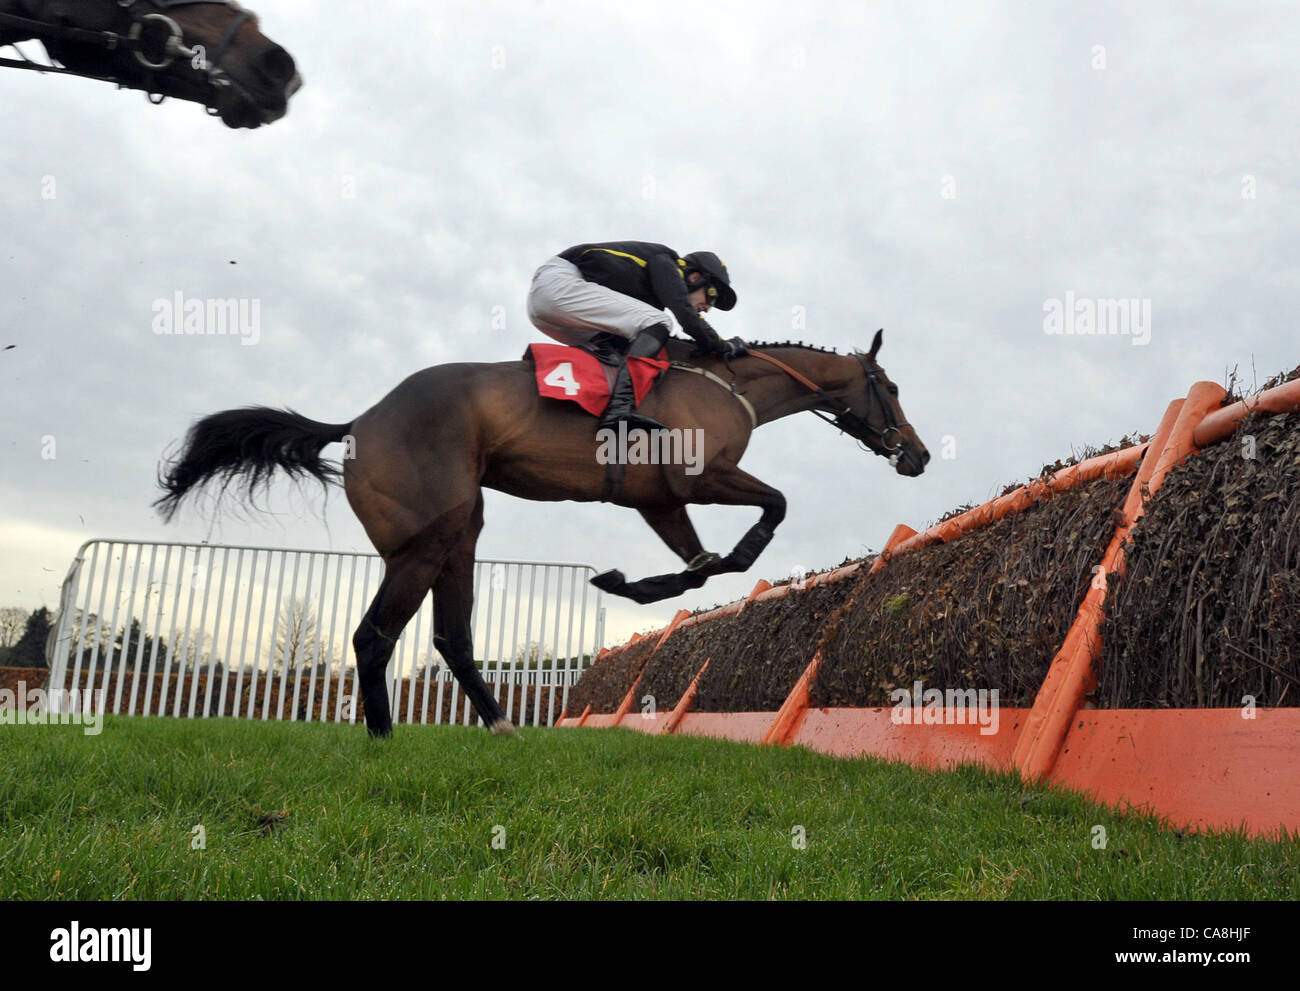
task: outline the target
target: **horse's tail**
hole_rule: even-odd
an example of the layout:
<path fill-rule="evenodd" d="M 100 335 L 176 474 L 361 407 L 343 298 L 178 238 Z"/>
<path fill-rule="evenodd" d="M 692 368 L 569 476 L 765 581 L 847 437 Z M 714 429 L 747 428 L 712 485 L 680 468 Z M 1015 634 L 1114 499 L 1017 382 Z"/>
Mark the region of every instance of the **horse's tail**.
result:
<path fill-rule="evenodd" d="M 245 479 L 244 496 L 251 504 L 258 488 L 266 488 L 276 467 L 296 478 L 312 475 L 325 487 L 342 476 L 339 468 L 319 457 L 325 445 L 345 439 L 352 424 L 326 424 L 308 419 L 290 410 L 278 410 L 266 407 L 245 407 L 212 414 L 196 422 L 189 430 L 178 456 L 160 463 L 158 482 L 166 494 L 153 503 L 165 521 L 170 521 L 187 493 L 217 477 L 222 481 L 222 491 L 241 475 Z"/>

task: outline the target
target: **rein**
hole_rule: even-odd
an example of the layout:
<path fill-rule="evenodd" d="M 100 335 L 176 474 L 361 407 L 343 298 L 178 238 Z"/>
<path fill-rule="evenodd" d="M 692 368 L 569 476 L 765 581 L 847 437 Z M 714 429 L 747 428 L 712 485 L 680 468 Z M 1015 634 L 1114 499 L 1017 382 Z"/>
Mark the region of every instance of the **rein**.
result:
<path fill-rule="evenodd" d="M 131 29 L 124 35 L 114 31 L 89 29 L 27 18 L 0 12 L 0 23 L 27 31 L 43 42 L 48 38 L 96 47 L 108 52 L 131 51 L 141 66 L 153 73 L 167 68 L 180 56 L 192 59 L 194 68 L 204 73 L 204 81 L 213 93 L 228 86 L 243 89 L 221 69 L 221 63 L 239 29 L 255 16 L 234 0 L 148 0 L 158 11 L 167 11 L 177 7 L 204 4 L 221 4 L 238 13 L 223 33 L 210 59 L 201 46 L 186 46 L 183 28 L 172 18 L 157 11 L 140 13 L 135 10 L 137 0 L 116 0 L 117 6 L 131 18 Z M 161 104 L 166 98 L 157 88 L 152 77 L 144 84 L 125 82 L 114 76 L 85 72 L 56 65 L 44 65 L 27 58 L 17 46 L 12 45 L 23 59 L 0 58 L 0 66 L 54 74 L 63 74 L 116 83 L 118 87 L 144 91 L 153 105 Z M 160 48 L 145 38 L 146 25 L 157 22 L 169 32 Z M 205 100 L 207 112 L 214 116 L 220 113 L 213 103 Z"/>

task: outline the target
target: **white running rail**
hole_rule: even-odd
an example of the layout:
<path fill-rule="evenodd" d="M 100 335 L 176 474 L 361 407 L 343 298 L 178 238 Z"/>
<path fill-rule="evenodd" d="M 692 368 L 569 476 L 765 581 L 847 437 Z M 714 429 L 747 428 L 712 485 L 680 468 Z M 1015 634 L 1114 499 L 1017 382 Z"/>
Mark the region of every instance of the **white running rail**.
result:
<path fill-rule="evenodd" d="M 111 713 L 357 722 L 359 697 L 351 637 L 382 579 L 383 563 L 375 554 L 199 544 L 93 539 L 82 544 L 63 583 L 59 612 L 47 649 L 51 687 L 103 690 L 102 707 Z M 566 707 L 568 691 L 604 644 L 602 593 L 587 582 L 596 569 L 582 564 L 495 560 L 476 561 L 472 626 L 476 659 L 507 716 L 518 725 L 551 725 Z M 470 724 L 478 719 L 433 644 L 433 603 L 431 594 L 401 636 L 388 669 L 394 722 Z"/>

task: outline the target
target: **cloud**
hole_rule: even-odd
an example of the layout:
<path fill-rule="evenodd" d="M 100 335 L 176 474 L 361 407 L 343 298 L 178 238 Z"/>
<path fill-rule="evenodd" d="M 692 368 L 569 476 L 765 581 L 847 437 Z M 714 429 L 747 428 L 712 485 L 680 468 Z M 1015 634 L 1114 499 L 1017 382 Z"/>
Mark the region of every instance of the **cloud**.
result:
<path fill-rule="evenodd" d="M 149 105 L 95 82 L 0 73 L 7 113 L 0 172 L 6 247 L 0 251 L 0 324 L 11 351 L 0 352 L 5 525 L 29 536 L 0 548 L 0 602 L 37 603 L 33 564 L 61 574 L 79 535 L 103 535 L 369 549 L 340 493 L 323 513 L 316 495 L 277 489 L 274 518 L 210 523 L 191 513 L 166 530 L 150 511 L 157 458 L 202 413 L 245 404 L 287 405 L 332 423 L 360 414 L 409 373 L 438 362 L 513 360 L 536 334 L 523 304 L 532 270 L 553 252 L 583 240 L 638 238 L 721 253 L 732 270 L 742 304 L 714 322 L 722 334 L 863 346 L 885 326 L 884 362 L 935 459 L 923 479 L 903 479 L 809 416 L 766 427 L 756 435 L 743 467 L 788 494 L 791 514 L 754 570 L 657 607 L 610 606 L 612 637 L 666 621 L 675 611 L 746 595 L 758 577 L 833 564 L 881 545 L 897 521 L 919 526 L 953 506 L 984 498 L 1078 446 L 1154 428 L 1168 400 L 1237 363 L 1266 375 L 1298 361 L 1289 335 L 1297 277 L 1293 60 L 1297 27 L 1277 11 L 1212 12 L 1177 6 L 1064 11 L 1015 7 L 708 5 L 684 17 L 657 9 L 578 3 L 487 3 L 453 10 L 383 3 L 339 27 L 300 1 L 263 12 L 266 30 L 296 56 L 306 81 L 285 119 L 257 132 L 229 132 L 190 104 Z M 676 568 L 676 560 L 635 514 L 608 506 L 528 503 L 489 493 L 482 557 L 583 560 L 637 577 Z M 151 302 L 176 292 L 261 300 L 262 341 L 159 337 L 150 331 Z M 1151 299 L 1152 343 L 1045 336 L 1042 303 L 1066 293 Z M 705 546 L 724 552 L 758 514 L 746 509 L 693 509 Z M 951 434 L 959 457 L 942 462 L 936 448 Z M 44 437 L 57 438 L 57 458 L 42 458 Z M 41 198 L 43 177 L 55 178 L 57 197 Z"/>

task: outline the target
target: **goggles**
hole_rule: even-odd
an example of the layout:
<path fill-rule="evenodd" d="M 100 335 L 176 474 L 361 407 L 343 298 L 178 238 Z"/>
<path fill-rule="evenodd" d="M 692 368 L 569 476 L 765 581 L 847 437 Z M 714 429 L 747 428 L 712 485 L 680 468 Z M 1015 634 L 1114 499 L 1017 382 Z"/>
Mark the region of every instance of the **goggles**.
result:
<path fill-rule="evenodd" d="M 699 272 L 700 278 L 698 282 L 694 283 L 688 283 L 688 293 L 704 289 L 706 293 L 706 297 L 710 305 L 715 305 L 718 297 L 718 290 L 711 278 L 705 273 Z"/>

